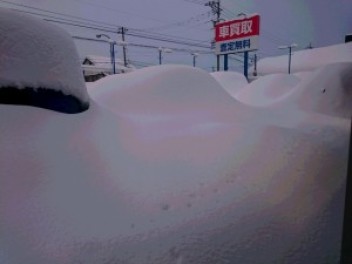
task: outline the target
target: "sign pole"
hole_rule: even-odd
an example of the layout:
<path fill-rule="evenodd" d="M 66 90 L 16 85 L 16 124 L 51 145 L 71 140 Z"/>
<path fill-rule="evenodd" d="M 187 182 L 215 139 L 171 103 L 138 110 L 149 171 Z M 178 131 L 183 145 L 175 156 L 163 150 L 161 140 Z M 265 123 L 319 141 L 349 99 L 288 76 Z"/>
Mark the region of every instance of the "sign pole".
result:
<path fill-rule="evenodd" d="M 220 55 L 217 55 L 217 71 L 220 71 Z"/>
<path fill-rule="evenodd" d="M 252 15 L 247 15 L 243 18 L 239 19 L 230 20 L 215 24 L 215 53 L 218 59 L 217 62 L 217 70 L 219 71 L 220 58 L 218 57 L 224 55 L 224 70 L 227 71 L 229 67 L 228 66 L 228 54 L 244 53 L 244 74 L 248 80 L 249 55 L 249 51 L 253 51 L 258 49 L 258 41 L 260 30 L 259 31 L 260 21 L 260 17 L 257 13 Z"/>
<path fill-rule="evenodd" d="M 224 71 L 228 71 L 228 54 L 225 54 L 224 57 Z"/>
<path fill-rule="evenodd" d="M 244 74 L 248 81 L 248 62 L 249 52 L 247 51 L 245 52 L 244 53 Z"/>
<path fill-rule="evenodd" d="M 255 54 L 254 57 L 254 70 L 253 75 L 256 76 L 257 76 L 257 54 Z"/>

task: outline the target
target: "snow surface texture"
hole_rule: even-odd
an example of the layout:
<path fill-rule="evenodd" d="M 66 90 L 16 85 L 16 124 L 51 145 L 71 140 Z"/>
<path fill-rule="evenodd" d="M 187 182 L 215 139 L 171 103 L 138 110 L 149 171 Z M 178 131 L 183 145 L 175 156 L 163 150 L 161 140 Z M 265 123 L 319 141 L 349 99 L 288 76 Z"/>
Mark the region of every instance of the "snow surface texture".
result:
<path fill-rule="evenodd" d="M 126 104 L 122 108 L 102 107 L 93 102 L 89 110 L 79 115 L 68 115 L 22 106 L 0 106 L 1 119 L 0 186 L 0 259 L 3 264 L 31 263 L 89 263 L 262 263 L 338 263 L 341 234 L 349 135 L 349 120 L 299 111 L 283 115 L 289 125 L 278 118 L 270 119 L 274 112 L 259 110 L 248 115 L 249 107 L 236 107 L 240 104 L 226 94 L 215 82 L 213 87 L 202 87 L 213 80 L 203 72 L 190 67 L 162 66 L 131 74 L 125 82 L 128 88 L 125 92 L 122 85 L 104 92 L 112 96 L 123 92 L 126 100 L 129 92 L 130 107 Z M 181 79 L 188 78 L 188 87 L 172 93 L 170 89 L 174 83 L 174 71 Z M 157 106 L 146 113 L 133 101 L 135 97 L 146 106 L 154 99 Z M 212 103 L 207 112 L 196 99 L 196 94 L 187 95 L 192 86 L 201 99 Z M 112 87 L 119 77 L 113 76 L 96 89 Z M 231 112 L 232 120 L 226 121 L 217 113 L 231 111 L 230 105 L 235 105 Z M 147 91 L 139 97 L 140 83 L 144 83 Z M 148 75 L 153 80 L 156 93 L 150 90 Z M 168 103 L 159 105 L 163 96 Z M 189 100 L 196 102 L 191 110 Z M 180 107 L 173 108 L 174 99 Z"/>
<path fill-rule="evenodd" d="M 36 89 L 41 88 L 59 92 L 63 94 L 73 96 L 79 100 L 87 106 L 89 99 L 85 85 L 78 55 L 75 47 L 70 35 L 58 27 L 33 17 L 17 12 L 6 9 L 0 9 L 0 88 L 25 89 Z"/>
<path fill-rule="evenodd" d="M 307 71 L 311 71 L 316 69 L 322 66 L 334 63 L 345 62 L 352 62 L 352 43 L 346 43 L 344 44 L 340 44 L 327 47 L 319 48 L 309 49 L 298 51 L 292 50 L 293 53 L 291 63 L 291 73 Z M 257 69 L 258 75 L 263 75 L 275 73 L 288 73 L 288 50 L 286 54 L 281 56 L 264 58 L 258 61 Z M 254 67 L 250 68 L 250 72 L 253 72 L 253 68 Z"/>
<path fill-rule="evenodd" d="M 88 89 L 90 96 L 94 99 L 102 106 L 117 114 L 132 117 L 138 119 L 142 119 L 146 122 L 158 121 L 158 119 L 168 119 L 170 115 L 183 121 L 187 119 L 190 124 L 201 122 L 212 118 L 218 121 L 233 120 L 233 113 L 237 112 L 242 114 L 236 115 L 238 119 L 246 119 L 251 113 L 251 109 L 232 98 L 228 94 L 219 83 L 206 72 L 200 69 L 195 69 L 191 67 L 176 65 L 164 65 L 144 68 L 135 72 L 122 75 L 109 76 L 99 80 L 92 85 Z M 172 125 L 170 124 L 167 129 L 172 130 Z M 247 111 L 239 110 L 241 109 L 247 109 Z"/>
<path fill-rule="evenodd" d="M 293 88 L 300 82 L 299 78 L 293 75 L 283 74 L 272 74 L 260 78 L 252 82 L 248 85 L 243 88 L 233 95 L 238 101 L 254 106 L 268 106 L 274 103 L 279 101 L 288 94 L 293 91 Z"/>
<path fill-rule="evenodd" d="M 86 264 L 119 263 L 123 264 L 206 263 L 271 263 L 305 264 L 339 263 L 350 126 L 350 120 L 341 114 L 350 106 L 343 103 L 324 112 L 319 108 L 330 103 L 317 90 L 325 85 L 322 75 L 331 77 L 330 90 L 322 94 L 332 94 L 335 101 L 342 100 L 341 93 L 350 98 L 350 84 L 344 80 L 349 80 L 351 63 L 325 66 L 294 87 L 292 93 L 269 107 L 255 107 L 244 104 L 229 95 L 210 74 L 192 67 L 167 65 L 140 70 L 120 76 L 108 76 L 88 88 L 93 102 L 88 110 L 74 116 L 27 106 L 0 105 L 0 264 L 7 264 Z M 286 85 L 286 78 L 274 79 Z"/>
<path fill-rule="evenodd" d="M 229 94 L 234 97 L 237 91 L 239 90 L 248 84 L 248 82 L 243 74 L 242 74 L 235 72 L 214 72 L 210 73 L 212 77 L 214 77 Z"/>
<path fill-rule="evenodd" d="M 298 108 L 304 110 L 338 117 L 349 118 L 352 116 L 352 62 L 347 63 L 337 63 L 324 66 L 313 72 L 309 78 L 306 78 L 293 89 L 292 93 L 279 103 L 279 107 L 284 107 L 294 109 Z"/>

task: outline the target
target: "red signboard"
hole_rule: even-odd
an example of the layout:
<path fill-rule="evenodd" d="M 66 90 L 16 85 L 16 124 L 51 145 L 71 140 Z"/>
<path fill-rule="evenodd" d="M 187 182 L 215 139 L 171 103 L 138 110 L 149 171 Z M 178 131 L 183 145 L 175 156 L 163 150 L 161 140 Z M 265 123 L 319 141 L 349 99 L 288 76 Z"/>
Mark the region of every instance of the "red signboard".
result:
<path fill-rule="evenodd" d="M 219 23 L 215 26 L 215 53 L 218 55 L 236 53 L 250 51 L 258 49 L 258 44 L 260 21 L 260 16 L 256 14 L 254 15 L 246 16 L 241 19 L 226 21 Z"/>
<path fill-rule="evenodd" d="M 218 42 L 222 41 L 231 40 L 247 37 L 259 35 L 259 25 L 260 19 L 259 15 L 256 15 L 246 18 L 222 22 L 217 24 L 215 28 L 215 41 Z"/>

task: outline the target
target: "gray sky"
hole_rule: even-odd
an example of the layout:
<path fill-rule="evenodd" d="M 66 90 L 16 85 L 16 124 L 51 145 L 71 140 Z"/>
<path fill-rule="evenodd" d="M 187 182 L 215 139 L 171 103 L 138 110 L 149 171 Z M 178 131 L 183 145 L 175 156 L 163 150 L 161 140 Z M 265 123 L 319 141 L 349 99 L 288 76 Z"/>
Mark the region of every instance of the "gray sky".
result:
<path fill-rule="evenodd" d="M 214 34 L 210 20 L 215 18 L 210 12 L 210 8 L 204 5 L 207 1 L 201 0 L 104 0 L 97 1 L 92 0 L 0 0 L 0 6 L 16 8 L 28 12 L 45 14 L 47 19 L 56 19 L 63 14 L 72 16 L 65 19 L 75 20 L 79 17 L 100 22 L 99 27 L 117 28 L 112 26 L 124 26 L 129 29 L 128 33 L 141 36 L 137 37 L 130 35 L 125 36 L 128 42 L 140 45 L 147 45 L 187 49 L 193 51 L 206 49 L 198 47 L 182 45 L 170 42 L 163 42 L 143 38 L 147 35 L 153 34 L 153 37 L 197 43 L 202 46 L 209 46 Z M 248 0 L 244 1 L 236 0 L 221 0 L 222 12 L 222 19 L 234 19 L 239 12 L 252 13 L 259 13 L 261 17 L 261 29 L 259 57 L 264 57 L 272 55 L 279 55 L 285 52 L 276 48 L 280 45 L 285 45 L 294 42 L 304 49 L 310 42 L 315 48 L 343 42 L 345 33 L 352 33 L 352 0 Z M 158 64 L 158 53 L 157 49 L 129 46 L 128 51 L 128 58 L 139 65 Z M 88 54 L 109 56 L 109 44 L 89 41 L 75 40 L 81 57 Z M 192 64 L 192 57 L 189 52 L 181 52 L 176 50 L 170 54 L 164 54 L 163 63 L 173 63 Z M 80 27 L 58 24 L 63 27 L 73 35 L 94 38 L 96 34 L 104 32 Z M 197 65 L 209 71 L 215 66 L 215 56 L 211 54 L 204 54 L 197 57 Z M 234 59 L 230 59 L 230 70 L 241 70 L 242 64 Z M 48 13 L 18 5 L 23 5 L 41 9 L 49 10 L 56 13 Z M 80 21 L 81 25 L 92 26 L 93 21 Z M 105 32 L 115 39 L 120 39 L 120 35 L 109 32 Z M 121 47 L 117 47 L 117 56 L 121 58 L 122 52 Z M 240 56 L 231 56 L 240 60 Z"/>

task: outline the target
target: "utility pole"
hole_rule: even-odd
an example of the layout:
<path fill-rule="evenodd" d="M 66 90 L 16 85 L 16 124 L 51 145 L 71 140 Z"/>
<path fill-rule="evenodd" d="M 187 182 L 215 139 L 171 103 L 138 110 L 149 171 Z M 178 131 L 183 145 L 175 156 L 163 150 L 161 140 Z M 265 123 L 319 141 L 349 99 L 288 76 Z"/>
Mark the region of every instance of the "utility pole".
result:
<path fill-rule="evenodd" d="M 217 20 L 213 21 L 214 28 L 217 23 L 219 23 L 221 15 L 221 10 L 222 12 L 220 0 L 216 0 L 215 2 L 214 0 L 206 3 L 205 6 L 209 6 L 212 10 L 213 15 L 216 15 L 216 19 Z M 217 71 L 220 71 L 220 55 L 217 55 Z"/>
<path fill-rule="evenodd" d="M 118 30 L 119 35 L 120 33 L 122 37 L 122 41 L 125 42 L 125 34 L 127 31 L 128 30 L 124 27 L 120 27 L 119 32 Z M 126 45 L 123 45 L 123 52 L 124 66 L 127 67 L 127 56 Z"/>
<path fill-rule="evenodd" d="M 250 52 L 246 51 L 244 53 L 244 75 L 248 81 L 248 67 L 249 57 L 249 53 Z"/>

